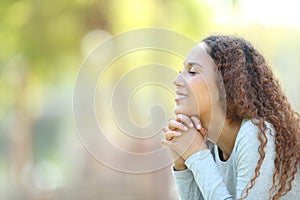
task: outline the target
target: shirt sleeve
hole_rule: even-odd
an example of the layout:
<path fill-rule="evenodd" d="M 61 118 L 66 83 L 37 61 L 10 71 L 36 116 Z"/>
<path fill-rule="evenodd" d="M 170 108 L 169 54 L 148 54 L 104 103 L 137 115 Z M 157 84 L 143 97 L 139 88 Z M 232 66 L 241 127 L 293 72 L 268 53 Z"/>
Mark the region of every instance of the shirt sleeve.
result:
<path fill-rule="evenodd" d="M 240 198 L 244 190 L 249 186 L 250 180 L 254 177 L 255 173 L 255 169 L 257 165 L 260 155 L 258 150 L 260 145 L 258 138 L 258 129 L 256 126 L 252 126 L 242 131 L 237 143 L 235 163 L 237 171 L 236 186 L 236 199 Z M 250 189 L 248 195 L 246 199 L 253 200 L 258 198 L 256 197 L 260 197 L 260 199 L 269 199 L 269 190 L 272 185 L 272 179 L 275 168 L 274 165 L 274 160 L 276 155 L 275 144 L 275 140 L 270 131 L 273 129 L 269 127 L 266 134 L 268 139 L 266 147 L 264 148 L 265 156 L 259 172 L 259 177 L 255 181 L 255 183 L 252 189 Z"/>
<path fill-rule="evenodd" d="M 194 176 L 195 181 L 197 184 L 205 200 L 216 200 L 233 199 L 231 194 L 229 194 L 225 184 L 224 185 L 223 179 L 218 170 L 212 155 L 210 151 L 207 149 L 198 152 L 194 154 L 187 159 L 185 163 L 188 168 L 189 169 L 190 169 Z"/>
<path fill-rule="evenodd" d="M 236 169 L 234 177 L 236 182 L 236 196 L 232 196 L 229 192 L 226 186 L 210 151 L 206 150 L 199 151 L 188 158 L 185 163 L 188 168 L 192 173 L 195 181 L 199 188 L 205 200 L 212 200 L 237 199 L 241 198 L 243 191 L 247 188 L 250 181 L 254 176 L 257 163 L 260 157 L 258 150 L 260 143 L 257 136 L 258 131 L 256 127 L 251 126 L 242 130 L 235 144 L 236 145 L 234 158 L 235 162 L 233 167 Z M 250 189 L 246 199 L 250 200 L 263 199 L 269 199 L 269 190 L 272 184 L 272 178 L 274 171 L 275 145 L 273 136 L 268 132 L 266 134 L 268 138 L 267 144 L 264 150 L 265 152 L 265 157 L 261 166 L 259 176 L 256 180 L 252 189 Z"/>
<path fill-rule="evenodd" d="M 172 165 L 172 170 L 175 181 L 179 195 L 181 200 L 204 200 L 204 199 L 194 179 L 192 172 L 188 169 L 183 170 L 179 171 L 175 171 Z"/>

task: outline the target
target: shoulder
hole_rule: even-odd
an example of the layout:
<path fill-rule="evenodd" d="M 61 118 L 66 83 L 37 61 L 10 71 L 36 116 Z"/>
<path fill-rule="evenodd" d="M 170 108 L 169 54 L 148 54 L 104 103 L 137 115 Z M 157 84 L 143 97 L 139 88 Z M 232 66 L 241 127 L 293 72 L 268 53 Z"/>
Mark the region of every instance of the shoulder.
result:
<path fill-rule="evenodd" d="M 258 136 L 259 132 L 259 127 L 252 122 L 255 122 L 255 118 L 254 120 L 248 119 L 244 119 L 242 122 L 241 126 L 236 139 L 236 143 L 243 142 L 248 142 L 246 143 L 253 142 L 259 142 Z M 274 129 L 273 125 L 267 122 L 265 122 L 267 128 L 265 133 L 268 139 L 268 142 L 270 138 L 270 140 L 274 140 L 275 129 Z"/>
<path fill-rule="evenodd" d="M 259 136 L 259 130 L 258 126 L 254 124 L 255 120 L 245 119 L 243 121 L 240 129 L 235 142 L 234 150 L 238 157 L 239 156 L 246 155 L 250 157 L 260 158 L 258 151 L 258 149 L 261 144 L 261 143 L 258 136 Z M 266 130 L 267 144 L 265 148 L 264 148 L 266 152 L 275 152 L 275 136 L 274 138 L 275 131 L 272 124 L 265 122 L 267 128 Z"/>

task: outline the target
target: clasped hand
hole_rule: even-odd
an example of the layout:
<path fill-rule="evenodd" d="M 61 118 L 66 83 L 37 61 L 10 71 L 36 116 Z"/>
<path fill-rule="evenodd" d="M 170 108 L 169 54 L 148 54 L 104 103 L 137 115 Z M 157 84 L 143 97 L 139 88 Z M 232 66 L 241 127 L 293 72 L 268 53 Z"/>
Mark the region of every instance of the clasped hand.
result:
<path fill-rule="evenodd" d="M 206 140 L 207 134 L 207 130 L 203 128 L 200 121 L 198 117 L 194 116 L 189 117 L 182 114 L 178 114 L 175 118 L 173 117 L 168 120 L 168 124 L 162 128 L 165 134 L 165 138 L 162 140 L 162 144 L 169 147 L 172 153 L 174 160 L 184 159 L 184 161 L 190 157 L 193 154 L 204 149 L 207 149 Z"/>

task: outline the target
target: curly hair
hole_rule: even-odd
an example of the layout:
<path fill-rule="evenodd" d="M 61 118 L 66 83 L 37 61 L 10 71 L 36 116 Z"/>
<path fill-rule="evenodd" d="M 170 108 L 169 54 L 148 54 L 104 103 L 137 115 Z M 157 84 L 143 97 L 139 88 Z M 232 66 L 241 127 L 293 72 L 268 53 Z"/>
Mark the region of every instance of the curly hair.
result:
<path fill-rule="evenodd" d="M 245 118 L 251 119 L 254 124 L 258 126 L 258 137 L 260 144 L 258 149 L 260 156 L 255 171 L 255 175 L 250 181 L 248 186 L 243 192 L 241 199 L 245 199 L 248 195 L 248 191 L 253 187 L 257 178 L 260 174 L 260 168 L 265 157 L 265 153 L 264 149 L 267 143 L 267 138 L 266 134 L 267 128 L 265 124 L 266 121 L 272 124 L 276 132 L 275 136 L 276 154 L 274 163 L 275 169 L 272 186 L 269 191 L 270 199 L 276 200 L 291 190 L 293 181 L 297 172 L 300 161 L 300 144 L 299 140 L 300 126 L 300 115 L 290 107 L 291 106 L 282 90 L 278 80 L 276 79 L 261 53 L 256 50 L 250 43 L 242 38 L 236 36 L 222 35 L 212 35 L 202 40 L 208 47 L 207 51 L 215 63 L 223 81 L 226 96 L 222 98 L 226 99 L 226 117 L 233 121 L 240 121 Z"/>

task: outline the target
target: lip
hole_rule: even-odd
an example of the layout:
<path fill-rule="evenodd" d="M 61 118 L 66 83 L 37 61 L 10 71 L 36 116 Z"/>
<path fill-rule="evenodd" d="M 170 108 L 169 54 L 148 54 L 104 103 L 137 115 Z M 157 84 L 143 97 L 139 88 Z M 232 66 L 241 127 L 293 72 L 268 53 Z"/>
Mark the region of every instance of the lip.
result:
<path fill-rule="evenodd" d="M 181 91 L 177 90 L 176 89 L 176 93 L 179 97 L 179 95 L 185 96 L 189 96 L 188 95 Z"/>
<path fill-rule="evenodd" d="M 176 93 L 177 96 L 175 97 L 174 101 L 178 103 L 181 101 L 182 101 L 188 98 L 188 95 L 182 92 L 177 90 Z"/>

